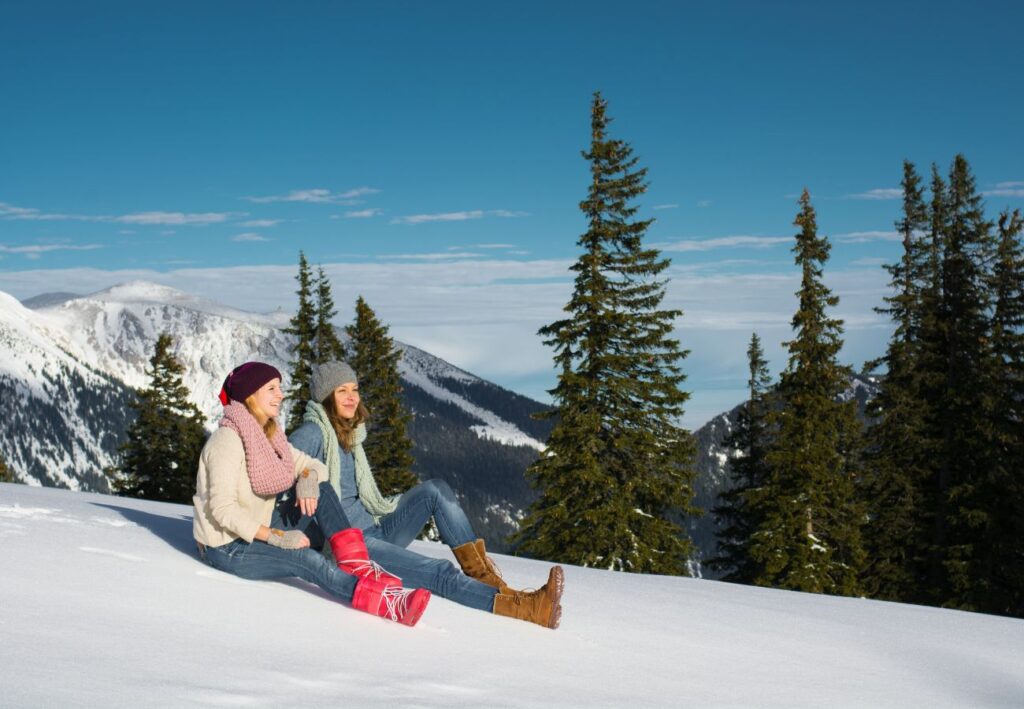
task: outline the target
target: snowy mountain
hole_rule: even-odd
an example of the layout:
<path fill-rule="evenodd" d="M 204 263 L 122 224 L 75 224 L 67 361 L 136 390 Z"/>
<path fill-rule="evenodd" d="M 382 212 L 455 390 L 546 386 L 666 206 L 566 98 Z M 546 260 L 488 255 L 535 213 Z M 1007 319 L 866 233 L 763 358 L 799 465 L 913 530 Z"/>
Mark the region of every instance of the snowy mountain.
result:
<path fill-rule="evenodd" d="M 33 310 L 0 292 L 0 397 L 6 414 L 0 429 L 0 447 L 17 478 L 31 484 L 104 492 L 109 488 L 99 471 L 112 464 L 130 415 L 131 389 L 147 385 L 146 369 L 159 333 L 168 332 L 174 340 L 174 354 L 185 367 L 184 382 L 212 430 L 221 408 L 216 395 L 228 370 L 249 358 L 267 361 L 287 373 L 290 341 L 282 331 L 288 316 L 282 313 L 263 315 L 228 308 L 167 287 L 145 282 L 132 282 L 80 298 L 67 294 L 37 297 Z M 398 344 L 404 353 L 400 365 L 407 404 L 416 416 L 409 432 L 415 444 L 415 472 L 422 478 L 446 478 L 461 495 L 479 531 L 495 549 L 504 548 L 504 540 L 534 496 L 521 474 L 542 447 L 548 425 L 529 419 L 542 405 L 478 378 L 414 347 Z"/>
<path fill-rule="evenodd" d="M 1024 691 L 1024 621 L 959 611 L 767 589 L 696 579 L 636 575 L 566 566 L 561 627 L 555 631 L 473 610 L 434 596 L 418 626 L 410 628 L 354 611 L 303 582 L 246 581 L 205 566 L 195 557 L 190 507 L 61 490 L 0 484 L 0 704 L 12 707 L 181 707 L 185 706 L 434 707 L 973 707 L 1020 706 Z M 546 577 L 547 563 L 499 555 L 503 575 L 516 586 L 536 586 Z M 413 542 L 416 552 L 451 560 L 451 552 L 439 543 Z"/>

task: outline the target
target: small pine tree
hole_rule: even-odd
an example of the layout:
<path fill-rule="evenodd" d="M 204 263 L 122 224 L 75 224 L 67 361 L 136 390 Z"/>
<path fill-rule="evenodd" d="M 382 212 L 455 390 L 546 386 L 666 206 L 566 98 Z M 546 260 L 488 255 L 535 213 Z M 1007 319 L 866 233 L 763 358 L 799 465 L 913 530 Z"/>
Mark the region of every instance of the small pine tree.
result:
<path fill-rule="evenodd" d="M 660 309 L 666 283 L 658 278 L 670 264 L 657 250 L 643 247 L 643 236 L 653 220 L 637 220 L 633 201 L 646 191 L 646 169 L 639 168 L 628 143 L 607 136 L 606 103 L 598 92 L 591 107 L 591 149 L 583 155 L 590 165 L 592 179 L 587 198 L 579 204 L 589 223 L 578 243 L 584 251 L 572 269 L 576 274 L 574 294 L 564 309 L 569 316 L 539 330 L 555 351 L 555 361 L 560 371 L 556 388 L 551 391 L 557 406 L 546 416 L 558 418 L 544 454 L 526 473 L 541 494 L 513 539 L 520 551 L 540 558 L 625 571 L 673 574 L 687 573 L 692 546 L 685 532 L 673 519 L 674 513 L 693 514 L 693 438 L 677 425 L 689 395 L 680 388 L 685 378 L 678 364 L 687 354 L 670 335 L 681 311 Z"/>
<path fill-rule="evenodd" d="M 859 459 L 860 429 L 854 401 L 837 401 L 848 384 L 849 369 L 838 364 L 836 357 L 842 345 L 842 321 L 828 317 L 826 309 L 836 307 L 838 300 L 822 282 L 822 267 L 829 257 L 830 243 L 817 234 L 816 217 L 808 191 L 804 190 L 795 224 L 801 229 L 793 249 L 802 274 L 798 308 L 792 323 L 796 338 L 786 343 L 791 357 L 779 384 L 780 409 L 770 417 L 776 432 L 767 456 L 769 475 L 765 485 L 751 498 L 764 515 L 750 545 L 750 555 L 763 570 L 755 580 L 757 584 L 806 591 L 850 595 L 859 592 L 858 579 L 864 559 L 860 534 L 861 514 L 854 495 Z"/>
<path fill-rule="evenodd" d="M 158 337 L 148 373 L 150 380 L 149 387 L 139 392 L 131 407 L 137 412 L 137 418 L 128 428 L 126 441 L 120 448 L 121 459 L 118 466 L 109 471 L 113 491 L 120 495 L 178 503 L 189 503 L 194 493 L 196 471 L 206 436 L 204 426 L 205 418 L 194 404 L 189 401 L 189 393 L 182 381 L 183 366 L 172 356 L 173 339 L 165 333 Z"/>
<path fill-rule="evenodd" d="M 388 327 L 382 324 L 361 295 L 356 302 L 354 322 L 345 329 L 350 338 L 350 364 L 358 375 L 361 399 L 370 411 L 370 425 L 372 432 L 363 446 L 381 491 L 384 495 L 404 492 L 416 484 L 417 480 L 411 469 L 413 463 L 412 444 L 405 431 L 412 416 L 404 409 L 401 397 L 402 388 L 398 367 L 401 354 L 388 334 Z"/>
<path fill-rule="evenodd" d="M 10 470 L 6 464 L 2 454 L 0 454 L 0 482 L 13 483 L 17 481 L 12 470 Z"/>
<path fill-rule="evenodd" d="M 341 361 L 345 359 L 345 350 L 335 331 L 332 321 L 336 314 L 330 283 L 322 267 L 318 267 L 318 272 L 316 280 L 317 287 L 316 306 L 316 321 L 314 331 L 315 353 L 315 361 L 317 364 L 335 360 Z"/>
<path fill-rule="evenodd" d="M 303 252 L 299 252 L 299 269 L 296 279 L 300 285 L 296 293 L 298 297 L 298 308 L 284 332 L 295 339 L 291 351 L 295 358 L 292 363 L 291 376 L 291 387 L 287 393 L 291 403 L 288 414 L 286 431 L 290 433 L 301 425 L 306 405 L 311 396 L 310 385 L 313 364 L 316 360 L 315 344 L 316 340 L 316 309 L 313 302 L 311 271 Z"/>
<path fill-rule="evenodd" d="M 759 509 L 752 504 L 768 477 L 766 454 L 769 438 L 767 420 L 770 402 L 768 392 L 770 377 L 759 337 L 753 332 L 747 352 L 750 376 L 748 381 L 749 399 L 741 408 L 734 428 L 724 442 L 726 448 L 734 452 L 729 462 L 730 487 L 720 495 L 720 504 L 713 510 L 719 530 L 718 556 L 705 563 L 710 567 L 723 572 L 723 580 L 742 583 L 751 583 L 763 572 L 749 554 L 750 539 L 761 524 Z"/>

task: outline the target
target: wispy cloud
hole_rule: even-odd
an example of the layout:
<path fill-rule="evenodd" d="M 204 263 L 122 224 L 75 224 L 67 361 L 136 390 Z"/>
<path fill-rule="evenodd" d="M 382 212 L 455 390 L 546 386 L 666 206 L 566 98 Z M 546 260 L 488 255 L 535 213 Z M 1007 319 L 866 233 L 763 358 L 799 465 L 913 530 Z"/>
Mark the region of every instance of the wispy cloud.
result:
<path fill-rule="evenodd" d="M 529 216 L 528 212 L 505 210 L 473 210 L 442 213 L 420 214 L 397 217 L 391 220 L 391 224 L 418 224 L 432 222 L 444 222 L 474 220 L 486 217 L 515 218 Z"/>
<path fill-rule="evenodd" d="M 490 243 L 484 244 L 478 244 L 474 245 L 474 248 L 487 249 L 513 249 L 517 246 L 512 244 Z"/>
<path fill-rule="evenodd" d="M 877 188 L 865 192 L 846 195 L 845 199 L 866 200 L 892 200 L 901 198 L 903 194 L 902 190 L 898 188 Z"/>
<path fill-rule="evenodd" d="M 1018 197 L 1024 197 L 1024 182 L 1020 181 L 1010 181 L 1008 182 L 1001 182 L 997 184 L 995 189 L 981 192 L 984 196 Z"/>
<path fill-rule="evenodd" d="M 379 256 L 383 260 L 401 260 L 424 261 L 436 261 L 450 259 L 463 259 L 480 258 L 480 254 L 464 251 L 446 251 L 446 252 L 415 254 L 400 254 Z"/>
<path fill-rule="evenodd" d="M 702 199 L 697 202 L 696 205 L 699 208 L 706 208 L 712 206 L 712 201 L 708 199 Z"/>
<path fill-rule="evenodd" d="M 195 213 L 156 211 L 133 213 L 122 215 L 89 215 L 43 212 L 39 209 L 18 207 L 5 203 L 0 203 L 0 218 L 10 220 L 51 221 L 76 221 L 118 223 L 140 225 L 187 225 L 200 226 L 225 222 L 233 218 L 246 216 L 245 212 L 217 212 Z"/>
<path fill-rule="evenodd" d="M 245 215 L 243 213 L 223 212 L 193 213 L 153 211 L 116 216 L 113 221 L 123 223 L 145 225 L 206 225 L 226 222 L 232 218 Z"/>
<path fill-rule="evenodd" d="M 283 195 L 257 196 L 247 196 L 242 199 L 255 203 L 292 202 L 337 204 L 348 205 L 357 204 L 356 200 L 361 197 L 379 193 L 378 189 L 366 187 L 361 187 L 347 191 L 335 193 L 328 189 L 320 188 L 295 190 Z"/>
<path fill-rule="evenodd" d="M 899 241 L 903 238 L 897 231 L 859 231 L 842 234 L 838 234 L 833 237 L 836 241 L 844 243 L 864 243 L 874 241 Z"/>
<path fill-rule="evenodd" d="M 661 204 L 653 206 L 652 209 L 656 210 L 677 209 L 680 205 L 676 203 L 668 203 L 666 204 Z"/>
<path fill-rule="evenodd" d="M 104 246 L 99 244 L 74 245 L 72 244 L 41 244 L 17 246 L 7 246 L 0 244 L 0 253 L 19 254 L 29 259 L 38 259 L 42 254 L 51 252 L 64 250 L 71 251 L 86 251 L 104 248 Z"/>
<path fill-rule="evenodd" d="M 248 232 L 236 235 L 232 239 L 233 242 L 267 242 L 272 240 L 257 233 Z"/>
<path fill-rule="evenodd" d="M 276 226 L 284 221 L 280 219 L 253 219 L 241 223 L 240 226 L 250 228 L 266 228 Z"/>
<path fill-rule="evenodd" d="M 371 218 L 382 214 L 383 210 L 379 208 L 370 208 L 362 210 L 348 211 L 344 213 L 344 218 L 349 219 L 362 219 Z"/>
<path fill-rule="evenodd" d="M 767 237 L 739 235 L 699 240 L 684 240 L 655 244 L 654 246 L 664 251 L 679 252 L 709 251 L 714 249 L 747 247 L 752 248 L 769 248 L 781 244 L 791 243 L 794 238 L 790 236 L 782 237 Z"/>

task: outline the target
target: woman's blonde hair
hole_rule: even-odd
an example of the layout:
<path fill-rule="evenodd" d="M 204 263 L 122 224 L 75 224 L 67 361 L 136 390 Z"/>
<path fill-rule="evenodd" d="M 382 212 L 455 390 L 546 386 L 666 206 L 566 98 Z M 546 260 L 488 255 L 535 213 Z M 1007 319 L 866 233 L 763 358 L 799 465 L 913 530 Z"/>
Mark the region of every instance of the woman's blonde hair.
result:
<path fill-rule="evenodd" d="M 350 452 L 355 442 L 355 429 L 361 424 L 367 422 L 370 413 L 360 400 L 354 415 L 350 420 L 338 415 L 333 392 L 321 402 L 334 429 L 340 444 L 346 452 Z"/>
<path fill-rule="evenodd" d="M 264 432 L 268 439 L 271 439 L 277 430 L 277 424 L 276 420 L 267 415 L 256 403 L 256 393 L 245 399 L 244 404 L 249 412 L 254 416 L 258 422 L 263 420 L 262 427 Z"/>

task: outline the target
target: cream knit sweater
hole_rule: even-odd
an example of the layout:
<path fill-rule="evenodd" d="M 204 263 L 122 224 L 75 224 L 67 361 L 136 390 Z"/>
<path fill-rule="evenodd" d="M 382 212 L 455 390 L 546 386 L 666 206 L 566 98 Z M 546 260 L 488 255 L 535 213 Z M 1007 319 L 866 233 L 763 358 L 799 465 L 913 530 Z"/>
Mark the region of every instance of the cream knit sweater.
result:
<path fill-rule="evenodd" d="M 251 544 L 261 525 L 270 526 L 276 496 L 260 496 L 253 493 L 246 469 L 244 448 L 241 439 L 235 431 L 221 426 L 208 439 L 201 453 L 196 484 L 196 493 L 193 498 L 194 510 L 193 534 L 197 541 L 207 546 L 220 546 L 240 538 Z M 294 473 L 296 477 L 306 468 L 316 472 L 319 483 L 329 480 L 327 470 L 323 463 L 290 446 L 294 463 Z"/>

